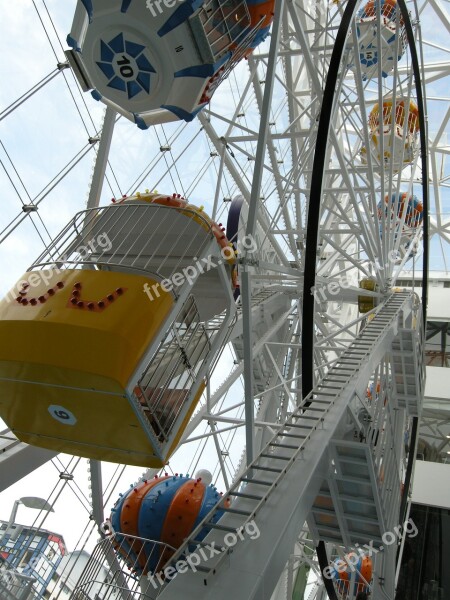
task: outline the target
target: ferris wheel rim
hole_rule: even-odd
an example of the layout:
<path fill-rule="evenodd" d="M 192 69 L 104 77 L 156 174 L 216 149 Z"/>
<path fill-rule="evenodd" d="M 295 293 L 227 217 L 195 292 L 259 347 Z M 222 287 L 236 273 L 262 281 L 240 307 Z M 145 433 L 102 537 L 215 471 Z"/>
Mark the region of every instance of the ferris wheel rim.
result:
<path fill-rule="evenodd" d="M 349 0 L 344 12 L 333 49 L 326 81 L 317 132 L 317 142 L 314 154 L 310 194 L 308 206 L 305 257 L 304 290 L 302 310 L 302 393 L 304 398 L 314 387 L 314 329 L 315 325 L 314 312 L 315 299 L 312 293 L 316 280 L 317 250 L 323 182 L 325 171 L 325 160 L 332 115 L 334 109 L 339 72 L 349 31 L 358 5 L 358 0 Z M 422 276 L 422 306 L 423 322 L 426 323 L 428 270 L 429 266 L 429 225 L 428 170 L 427 133 L 421 72 L 411 20 L 404 0 L 397 0 L 404 23 L 412 61 L 412 66 L 417 100 L 420 131 L 420 150 L 422 167 L 423 239 Z M 405 514 L 418 438 L 418 417 L 414 417 L 412 421 L 411 440 L 405 477 L 405 488 L 400 507 L 400 523 Z M 330 563 L 325 542 L 321 539 L 316 548 L 317 557 L 322 575 Z M 326 592 L 330 600 L 337 600 L 337 594 L 332 580 L 322 576 Z"/>
<path fill-rule="evenodd" d="M 315 299 L 312 293 L 316 280 L 316 261 L 322 192 L 325 168 L 324 166 L 332 115 L 335 105 L 335 92 L 347 38 L 353 18 L 357 10 L 358 0 L 350 0 L 345 9 L 337 35 L 330 62 L 326 80 L 317 132 L 317 142 L 314 154 L 306 232 L 305 264 L 302 327 L 302 393 L 304 398 L 313 388 L 314 303 Z M 423 214 L 423 266 L 422 307 L 424 324 L 426 321 L 429 231 L 428 216 L 429 205 L 428 194 L 428 155 L 426 141 L 427 134 L 422 83 L 420 68 L 411 20 L 404 0 L 397 0 L 405 24 L 408 44 L 411 53 L 413 74 L 417 98 L 420 129 L 420 150 L 422 166 Z"/>

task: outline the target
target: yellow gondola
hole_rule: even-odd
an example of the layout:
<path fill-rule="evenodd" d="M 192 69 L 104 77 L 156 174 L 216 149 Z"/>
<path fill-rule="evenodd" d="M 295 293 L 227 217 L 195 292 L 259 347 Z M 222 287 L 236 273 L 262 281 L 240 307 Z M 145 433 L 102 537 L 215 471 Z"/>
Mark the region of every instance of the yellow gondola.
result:
<path fill-rule="evenodd" d="M 222 229 L 205 215 L 202 209 L 194 207 L 178 197 L 143 194 L 106 207 L 78 213 L 0 304 L 0 415 L 20 440 L 55 451 L 115 462 L 157 467 L 164 465 L 174 450 L 203 392 L 208 366 L 222 343 L 234 306 L 231 280 L 234 252 Z M 215 326 L 206 328 L 205 321 L 219 314 Z"/>

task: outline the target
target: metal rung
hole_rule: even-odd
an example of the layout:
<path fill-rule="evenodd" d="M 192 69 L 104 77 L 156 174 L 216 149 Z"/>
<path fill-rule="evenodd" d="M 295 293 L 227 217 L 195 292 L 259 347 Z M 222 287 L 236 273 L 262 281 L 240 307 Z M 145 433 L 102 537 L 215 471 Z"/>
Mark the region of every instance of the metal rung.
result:
<path fill-rule="evenodd" d="M 237 497 L 241 497 L 254 500 L 261 500 L 264 498 L 261 496 L 245 493 L 243 492 L 232 491 L 228 492 L 228 495 L 232 495 Z M 257 468 L 256 466 L 253 468 Z"/>
<path fill-rule="evenodd" d="M 304 435 L 292 434 L 288 433 L 284 433 L 279 437 L 289 437 L 301 439 L 304 439 L 308 436 Z"/>
<path fill-rule="evenodd" d="M 327 400 L 322 400 L 315 398 L 311 400 L 312 403 L 316 402 L 320 404 L 325 404 L 329 405 L 331 403 Z"/>
<path fill-rule="evenodd" d="M 321 390 L 324 388 L 329 389 L 336 390 L 334 391 L 339 391 L 340 388 L 337 388 L 337 386 L 331 385 L 326 385 L 322 383 L 318 385 L 316 389 Z"/>
<path fill-rule="evenodd" d="M 294 424 L 290 424 L 285 427 L 288 427 L 300 428 L 307 429 L 312 429 L 315 427 L 311 425 L 304 425 Z"/>
<path fill-rule="evenodd" d="M 289 457 L 280 456 L 272 454 L 263 453 L 259 455 L 261 456 L 261 457 L 274 459 L 279 460 L 288 461 L 292 459 Z"/>
<path fill-rule="evenodd" d="M 371 485 L 372 483 L 370 478 L 364 478 L 348 475 L 335 475 L 335 478 L 340 481 L 352 483 L 358 483 L 366 485 Z"/>
<path fill-rule="evenodd" d="M 302 414 L 297 416 L 298 419 L 305 419 L 317 421 L 319 420 L 319 416 L 311 416 Z M 306 410 L 310 410 L 309 406 Z"/>
<path fill-rule="evenodd" d="M 343 494 L 339 491 L 339 497 L 340 501 L 356 503 L 366 505 L 372 507 L 376 506 L 374 499 L 372 498 L 361 496 L 354 496 Z M 331 492 L 323 490 L 319 491 L 319 497 L 325 497 L 329 499 L 333 499 L 332 498 Z"/>
<path fill-rule="evenodd" d="M 262 466 L 258 465 L 253 465 L 252 469 L 253 468 L 259 470 L 265 471 L 278 473 L 282 473 L 283 471 L 283 469 L 279 469 L 275 468 Z"/>
<path fill-rule="evenodd" d="M 345 351 L 345 355 L 352 353 L 359 352 L 357 353 L 362 353 L 366 352 L 368 348 L 364 347 L 362 347 L 357 343 L 355 343 Z M 371 345 L 368 347 L 372 347 L 372 343 Z"/>
<path fill-rule="evenodd" d="M 214 570 L 213 569 L 199 565 L 197 566 L 196 564 L 195 568 L 197 571 L 205 573 L 210 573 Z"/>
<path fill-rule="evenodd" d="M 344 519 L 351 521 L 357 521 L 361 523 L 367 523 L 373 525 L 379 525 L 379 521 L 378 518 L 374 517 L 369 517 L 366 515 L 360 515 L 356 513 L 355 514 L 343 512 Z"/>
<path fill-rule="evenodd" d="M 333 517 L 337 519 L 336 514 L 336 512 L 332 509 L 321 507 L 314 505 L 312 509 L 312 513 L 319 515 L 325 515 Z"/>
<path fill-rule="evenodd" d="M 252 513 L 244 510 L 232 508 L 222 507 L 222 509 L 223 511 L 235 514 L 243 515 L 244 516 L 251 516 Z"/>
<path fill-rule="evenodd" d="M 193 545 L 194 544 L 196 544 L 197 547 L 211 547 L 211 543 L 209 542 L 200 541 L 196 540 L 192 540 Z M 224 547 L 218 547 L 216 548 L 222 552 L 223 552 L 228 548 Z M 224 508 L 220 509 L 223 510 L 227 510 Z"/>
<path fill-rule="evenodd" d="M 298 449 L 298 446 L 291 445 L 287 444 L 273 442 L 269 444 L 269 445 L 273 447 L 278 447 L 292 449 Z"/>
<path fill-rule="evenodd" d="M 338 460 L 341 462 L 349 463 L 362 466 L 367 466 L 367 460 L 363 459 L 364 458 L 353 457 L 349 455 L 342 455 L 338 453 Z"/>
<path fill-rule="evenodd" d="M 254 479 L 246 478 L 245 477 L 241 479 L 242 482 L 251 483 L 258 485 L 261 485 L 269 487 L 274 483 L 272 482 L 271 482 L 263 480 Z"/>
<path fill-rule="evenodd" d="M 224 531 L 236 533 L 236 528 L 231 527 L 223 525 L 221 525 L 218 523 L 213 523 L 209 522 L 204 525 L 210 528 L 216 529 Z"/>

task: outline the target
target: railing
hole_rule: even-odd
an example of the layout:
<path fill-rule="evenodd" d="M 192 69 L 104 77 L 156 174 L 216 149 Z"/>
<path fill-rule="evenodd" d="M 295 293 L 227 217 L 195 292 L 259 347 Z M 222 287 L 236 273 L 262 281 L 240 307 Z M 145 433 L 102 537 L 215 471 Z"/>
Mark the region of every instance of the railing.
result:
<path fill-rule="evenodd" d="M 30 600 L 34 597 L 33 590 L 33 585 L 36 580 L 31 577 L 23 575 L 14 570 L 5 569 L 1 568 L 0 571 L 0 596 L 1 600 Z"/>
<path fill-rule="evenodd" d="M 79 212 L 73 218 L 36 260 L 29 269 L 51 268 L 56 270 L 86 268 L 101 270 L 115 270 L 147 274 L 159 280 L 167 279 L 187 266 L 194 265 L 194 258 L 200 257 L 214 237 L 209 223 L 197 212 L 187 209 L 180 211 L 176 208 L 147 203 L 127 202 Z"/>
<path fill-rule="evenodd" d="M 347 582 L 347 581 L 340 580 L 335 583 L 335 588 L 338 595 L 339 600 L 353 600 L 357 597 L 359 593 L 368 593 L 371 589 L 370 585 L 362 582 L 354 583 Z"/>
<path fill-rule="evenodd" d="M 134 391 L 137 398 L 147 415 L 159 441 L 163 442 L 167 440 L 197 378 L 197 373 L 207 357 L 211 348 L 210 337 L 204 326 L 200 321 L 194 299 L 190 296 L 183 306 L 178 316 L 174 321 L 147 368 L 143 373 L 139 382 Z"/>
<path fill-rule="evenodd" d="M 225 1 L 219 0 L 208 0 L 203 6 L 199 14 L 202 25 L 213 55 L 216 60 L 232 47 L 232 46 L 250 24 L 250 17 L 246 2 L 242 0 L 229 0 Z"/>
<path fill-rule="evenodd" d="M 158 592 L 152 592 L 159 587 L 151 586 L 151 574 L 158 574 L 165 563 L 176 550 L 168 544 L 127 534 L 114 532 L 96 545 L 92 554 L 82 573 L 77 585 L 71 596 L 71 600 L 82 600 L 94 598 L 100 598 L 104 600 L 142 600 L 158 596 Z M 113 553 L 117 560 L 110 560 Z"/>
<path fill-rule="evenodd" d="M 197 537 L 204 527 L 215 528 L 220 528 L 220 524 L 215 524 L 213 520 L 218 510 L 224 510 L 227 501 L 232 502 L 236 496 L 246 497 L 241 484 L 251 484 L 255 471 L 275 472 L 274 478 L 268 481 L 263 496 L 247 496 L 253 503 L 251 509 L 245 510 L 238 528 L 232 528 L 236 531 L 241 530 L 256 519 L 260 511 L 267 503 L 269 497 L 278 489 L 282 480 L 302 454 L 310 440 L 318 428 L 322 426 L 333 406 L 341 398 L 340 394 L 354 381 L 373 348 L 377 346 L 392 326 L 394 320 L 404 308 L 411 294 L 398 294 L 391 295 L 379 310 L 376 318 L 367 325 L 368 333 L 372 330 L 375 338 L 361 353 L 357 359 L 354 354 L 350 354 L 351 346 L 338 361 L 348 360 L 347 352 L 352 361 L 352 366 L 346 373 L 341 375 L 335 397 L 326 401 L 320 400 L 320 384 L 305 397 L 302 402 L 263 448 L 260 454 L 247 468 L 240 478 L 236 480 L 227 492 L 210 511 L 185 540 L 166 564 L 164 568 L 173 567 L 179 559 L 182 559 L 190 547 L 195 547 L 198 542 Z M 286 436 L 303 439 L 298 444 L 287 446 L 293 450 L 289 450 L 290 455 L 283 458 L 284 462 L 283 468 L 273 469 L 259 463 L 262 457 L 267 457 L 277 446 L 282 448 L 285 443 L 277 443 Z M 297 435 L 290 432 L 291 428 L 300 427 L 299 423 L 307 411 L 311 411 L 311 404 L 320 402 L 322 407 L 319 412 L 315 413 L 305 435 Z M 229 550 L 224 546 L 220 555 L 213 566 L 203 569 L 208 574 L 203 576 L 205 581 L 211 574 L 215 574 L 224 560 L 229 554 Z M 354 341 L 354 345 L 364 338 L 364 332 Z M 381 320 L 378 325 L 377 316 Z"/>
<path fill-rule="evenodd" d="M 386 99 L 383 103 L 382 114 L 383 126 L 392 126 L 394 116 L 394 124 L 401 128 L 403 128 L 405 124 L 405 120 L 407 120 L 407 127 L 409 134 L 414 135 L 418 133 L 419 129 L 419 122 L 417 108 L 415 110 L 411 103 L 409 103 L 405 110 L 405 101 L 400 99 L 396 101 L 394 113 L 393 101 L 390 99 Z M 378 132 L 379 128 L 381 131 L 380 120 L 380 112 L 379 107 L 377 104 L 369 115 L 369 126 L 373 132 Z"/>

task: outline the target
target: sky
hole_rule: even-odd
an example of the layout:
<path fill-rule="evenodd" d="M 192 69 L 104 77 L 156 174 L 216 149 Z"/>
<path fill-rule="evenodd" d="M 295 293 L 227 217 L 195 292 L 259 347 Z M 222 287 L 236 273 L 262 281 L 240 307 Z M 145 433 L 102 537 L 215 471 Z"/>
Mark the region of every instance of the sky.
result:
<path fill-rule="evenodd" d="M 70 71 L 64 71 L 13 112 L 0 121 L 0 168 L 0 188 L 3 193 L 2 209 L 0 213 L 0 231 L 7 227 L 11 220 L 21 213 L 21 204 L 37 197 L 60 171 L 87 143 L 87 138 L 96 134 L 101 127 L 105 107 L 87 94 L 82 99 Z M 0 64 L 3 84 L 0 89 L 0 112 L 55 69 L 65 58 L 45 9 L 46 5 L 62 41 L 70 29 L 75 1 L 39 0 L 25 0 L 14 4 L 0 2 L 0 44 L 2 55 L 9 57 Z M 39 206 L 39 217 L 27 218 L 0 244 L 0 262 L 1 268 L 0 293 L 5 293 L 20 277 L 48 243 L 86 202 L 95 156 L 92 149 L 56 188 L 48 194 Z M 58 469 L 49 463 L 0 494 L 0 519 L 7 520 L 15 499 L 31 495 L 54 499 L 59 492 L 54 514 L 48 514 L 43 527 L 63 534 L 69 549 L 73 550 L 88 520 L 89 487 L 87 461 L 81 458 L 74 472 L 74 483 L 70 485 L 59 479 Z M 164 141 L 163 133 L 142 132 L 125 119 L 120 119 L 116 124 L 107 176 L 113 186 L 105 184 L 100 204 L 109 203 L 112 197 L 119 198 L 130 191 L 132 184 Z M 190 152 L 188 161 L 180 161 L 181 179 L 164 180 L 169 193 L 186 191 L 202 166 L 207 149 L 205 139 L 197 138 L 199 153 Z M 211 209 L 215 184 L 211 168 L 190 198 L 193 203 Z M 105 511 L 107 515 L 119 492 L 123 492 L 144 473 L 145 469 L 128 467 L 116 492 L 112 495 Z M 186 472 L 198 445 L 190 444 L 181 452 L 173 471 Z M 25 524 L 41 523 L 41 517 L 36 510 L 20 507 L 17 520 Z M 233 358 L 229 352 L 225 352 L 216 376 L 221 381 L 232 368 Z M 152 189 L 166 166 L 162 159 L 151 181 L 146 180 L 141 189 L 148 186 Z M 104 486 L 115 472 L 117 466 L 104 464 Z M 208 454 L 198 467 L 214 469 L 215 462 Z M 75 463 L 71 456 L 61 456 L 60 470 Z M 57 54 L 56 58 L 37 14 L 37 7 Z M 164 129 L 168 137 L 181 128 L 178 123 Z M 195 121 L 189 134 L 193 137 L 201 128 Z M 214 106 L 221 110 L 217 101 Z"/>

